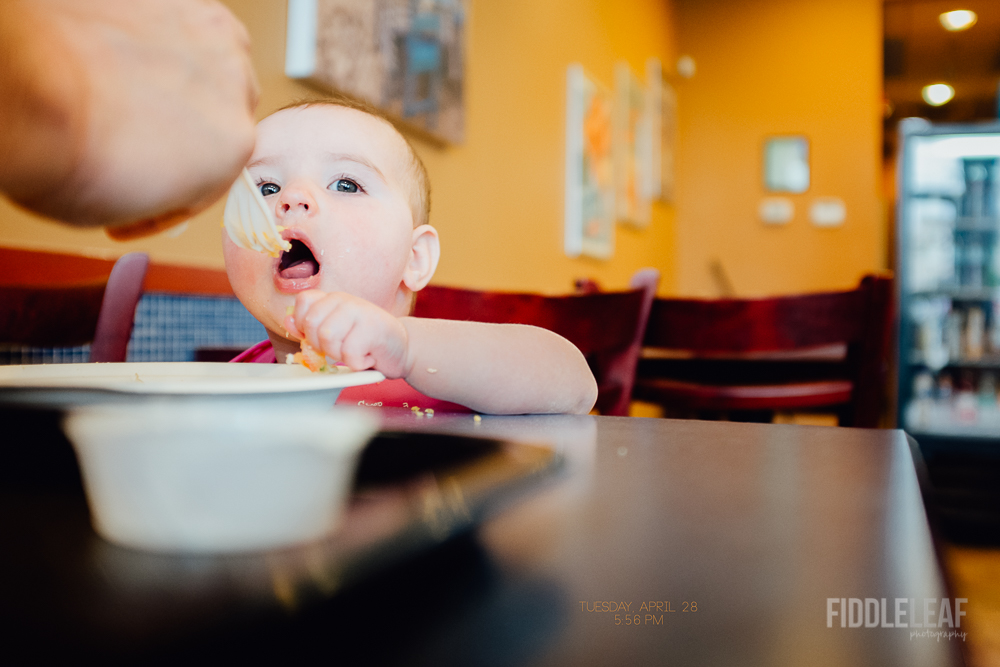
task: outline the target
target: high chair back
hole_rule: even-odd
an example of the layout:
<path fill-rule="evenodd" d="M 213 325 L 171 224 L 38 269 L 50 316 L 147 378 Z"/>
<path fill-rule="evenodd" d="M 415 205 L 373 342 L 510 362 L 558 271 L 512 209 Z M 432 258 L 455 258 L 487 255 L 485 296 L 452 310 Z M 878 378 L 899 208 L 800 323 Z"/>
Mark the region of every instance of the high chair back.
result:
<path fill-rule="evenodd" d="M 145 253 L 128 253 L 117 260 L 107 279 L 73 284 L 39 285 L 10 284 L 0 285 L 0 343 L 36 347 L 68 347 L 91 343 L 90 362 L 125 361 L 128 343 L 132 331 L 136 307 L 143 292 L 143 284 L 149 260 Z"/>

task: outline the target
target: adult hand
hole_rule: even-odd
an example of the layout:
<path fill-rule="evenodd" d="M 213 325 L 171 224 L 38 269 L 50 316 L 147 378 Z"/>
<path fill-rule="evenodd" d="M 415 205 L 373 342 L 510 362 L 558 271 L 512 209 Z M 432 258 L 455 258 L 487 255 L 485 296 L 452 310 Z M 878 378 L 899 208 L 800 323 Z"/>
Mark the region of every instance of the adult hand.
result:
<path fill-rule="evenodd" d="M 0 189 L 24 207 L 74 225 L 108 227 L 110 235 L 121 238 L 152 233 L 188 218 L 214 202 L 227 191 L 252 152 L 258 87 L 250 62 L 248 32 L 225 7 L 214 0 L 9 0 L 0 14 L 0 88 L 0 119 L 7 129 L 0 141 Z"/>
<path fill-rule="evenodd" d="M 289 333 L 300 339 L 305 339 L 311 346 L 325 355 L 342 362 L 355 371 L 373 368 L 389 378 L 407 377 L 413 364 L 408 358 L 408 334 L 402 323 L 394 316 L 364 299 L 342 292 L 325 292 L 318 290 L 306 290 L 297 295 L 293 313 L 286 317 L 284 324 Z"/>

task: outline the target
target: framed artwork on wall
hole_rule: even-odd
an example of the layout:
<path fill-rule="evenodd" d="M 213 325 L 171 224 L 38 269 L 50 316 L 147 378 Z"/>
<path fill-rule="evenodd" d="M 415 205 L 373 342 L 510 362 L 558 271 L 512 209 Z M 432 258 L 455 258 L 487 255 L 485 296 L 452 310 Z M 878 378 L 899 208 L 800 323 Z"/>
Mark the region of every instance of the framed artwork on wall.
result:
<path fill-rule="evenodd" d="M 285 75 L 319 88 L 367 101 L 394 118 L 441 141 L 458 144 L 464 138 L 464 107 L 466 0 L 288 0 L 288 22 Z"/>
<path fill-rule="evenodd" d="M 633 73 L 627 63 L 621 62 L 615 67 L 615 101 L 613 143 L 614 147 L 614 156 L 616 217 L 619 221 L 641 227 L 648 226 L 651 217 L 650 176 L 653 161 L 651 119 L 646 88 Z"/>
<path fill-rule="evenodd" d="M 652 57 L 647 63 L 647 86 L 648 96 L 647 103 L 649 111 L 651 132 L 650 136 L 651 158 L 648 174 L 647 197 L 653 201 L 673 202 L 675 193 L 675 164 L 677 137 L 677 98 L 673 87 L 664 79 L 661 61 Z"/>
<path fill-rule="evenodd" d="M 662 173 L 663 107 L 664 87 L 661 62 L 656 58 L 651 58 L 647 61 L 646 72 L 646 102 L 650 134 L 649 139 L 650 143 L 649 162 L 645 170 L 644 191 L 646 197 L 651 201 L 660 199 L 662 192 Z"/>
<path fill-rule="evenodd" d="M 809 142 L 805 136 L 781 136 L 766 139 L 764 145 L 763 173 L 765 189 L 770 192 L 804 193 L 809 189 L 810 179 L 809 156 Z"/>
<path fill-rule="evenodd" d="M 672 202 L 674 198 L 674 178 L 677 124 L 677 103 L 676 94 L 672 86 L 664 79 L 661 61 L 657 58 L 651 58 L 647 61 L 646 72 L 646 103 L 649 127 L 649 150 L 644 153 L 648 156 L 648 164 L 643 168 L 645 196 L 650 201 Z"/>
<path fill-rule="evenodd" d="M 581 65 L 570 65 L 567 74 L 567 91 L 565 217 L 564 241 L 566 254 L 572 257 L 583 255 L 604 259 L 610 259 L 614 250 L 615 181 L 612 148 L 613 101 L 611 93 L 587 75 Z"/>

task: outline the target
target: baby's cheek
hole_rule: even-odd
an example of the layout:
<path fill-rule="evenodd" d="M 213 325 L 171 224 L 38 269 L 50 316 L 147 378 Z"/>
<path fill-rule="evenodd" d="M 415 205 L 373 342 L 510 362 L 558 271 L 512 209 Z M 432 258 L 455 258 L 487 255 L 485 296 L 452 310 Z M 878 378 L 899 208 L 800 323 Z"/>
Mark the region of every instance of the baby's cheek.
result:
<path fill-rule="evenodd" d="M 260 281 L 260 273 L 252 263 L 239 258 L 232 261 L 227 260 L 226 264 L 227 274 L 234 291 L 238 294 L 242 291 L 254 288 Z"/>
<path fill-rule="evenodd" d="M 265 314 L 259 311 L 266 306 L 273 290 L 271 271 L 271 258 L 258 252 L 239 248 L 226 237 L 223 250 L 227 275 L 231 286 L 237 297 L 252 314 L 259 319 Z"/>
<path fill-rule="evenodd" d="M 258 257 L 262 255 L 254 251 L 238 248 L 224 232 L 223 239 L 223 252 L 226 270 L 231 285 L 238 295 L 240 290 L 251 286 L 261 277 L 262 267 L 260 267 Z"/>

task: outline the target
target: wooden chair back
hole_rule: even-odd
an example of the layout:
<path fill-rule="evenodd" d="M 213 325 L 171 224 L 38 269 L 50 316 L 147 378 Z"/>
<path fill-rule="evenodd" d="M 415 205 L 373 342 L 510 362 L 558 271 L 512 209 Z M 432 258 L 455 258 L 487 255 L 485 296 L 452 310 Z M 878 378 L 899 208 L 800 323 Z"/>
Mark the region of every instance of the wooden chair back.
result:
<path fill-rule="evenodd" d="M 602 415 L 627 415 L 646 322 L 659 279 L 659 272 L 653 269 L 646 269 L 633 276 L 630 290 L 595 294 L 550 296 L 536 294 L 481 291 L 429 285 L 417 294 L 413 315 L 420 317 L 499 323 L 530 324 L 554 331 L 574 343 L 587 358 L 598 382 L 599 395 L 596 407 Z"/>
<path fill-rule="evenodd" d="M 757 299 L 655 299 L 648 323 L 633 397 L 682 412 L 770 411 L 832 408 L 837 411 L 842 425 L 877 427 L 883 409 L 887 378 L 891 322 L 892 278 L 867 275 L 855 290 Z"/>
<path fill-rule="evenodd" d="M 0 284 L 0 343 L 38 347 L 65 347 L 91 343 L 90 362 L 125 361 L 128 343 L 132 331 L 136 307 L 143 292 L 143 284 L 149 260 L 145 253 L 128 253 L 117 261 L 107 279 L 74 284 L 44 285 Z"/>

